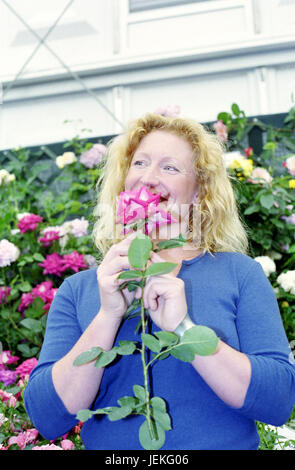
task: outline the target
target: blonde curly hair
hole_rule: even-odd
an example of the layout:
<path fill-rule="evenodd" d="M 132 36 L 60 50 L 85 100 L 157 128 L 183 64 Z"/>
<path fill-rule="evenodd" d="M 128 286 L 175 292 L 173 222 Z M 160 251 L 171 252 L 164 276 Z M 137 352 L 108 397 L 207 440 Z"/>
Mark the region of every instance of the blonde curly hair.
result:
<path fill-rule="evenodd" d="M 194 167 L 197 180 L 199 201 L 198 206 L 200 227 L 191 227 L 194 217 L 190 217 L 190 234 L 197 230 L 200 235 L 196 246 L 193 236 L 189 241 L 197 248 L 209 253 L 220 252 L 238 252 L 248 254 L 248 243 L 247 230 L 240 217 L 232 186 L 223 161 L 223 147 L 214 133 L 206 130 L 204 126 L 190 119 L 177 117 L 165 117 L 154 113 L 150 113 L 130 123 L 125 133 L 109 142 L 103 170 L 97 183 L 98 198 L 94 213 L 96 220 L 93 231 L 93 241 L 103 255 L 107 252 L 111 245 L 118 242 L 121 238 L 116 233 L 116 207 L 118 195 L 125 189 L 125 180 L 134 154 L 140 142 L 146 135 L 154 130 L 164 130 L 185 138 L 190 144 L 195 154 Z"/>

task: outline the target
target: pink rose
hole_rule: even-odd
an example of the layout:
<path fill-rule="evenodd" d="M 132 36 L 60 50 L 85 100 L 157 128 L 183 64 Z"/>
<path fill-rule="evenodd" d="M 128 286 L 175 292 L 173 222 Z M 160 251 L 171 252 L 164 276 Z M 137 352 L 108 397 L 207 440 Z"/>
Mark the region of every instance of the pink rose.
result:
<path fill-rule="evenodd" d="M 53 242 L 54 241 L 59 239 L 60 237 L 58 232 L 57 231 L 49 230 L 44 233 L 43 237 L 39 237 L 38 240 L 42 243 L 44 247 L 50 247 Z"/>
<path fill-rule="evenodd" d="M 17 356 L 12 356 L 9 350 L 5 350 L 0 353 L 0 365 L 3 364 L 12 364 L 18 361 L 19 359 L 19 357 Z"/>
<path fill-rule="evenodd" d="M 227 141 L 228 137 L 227 128 L 224 124 L 222 120 L 220 120 L 213 124 L 213 126 L 218 137 L 220 141 L 224 143 Z"/>
<path fill-rule="evenodd" d="M 273 179 L 272 177 L 266 169 L 260 167 L 256 167 L 252 172 L 250 176 L 247 181 L 254 184 L 265 183 L 270 183 Z"/>
<path fill-rule="evenodd" d="M 43 269 L 43 274 L 54 274 L 60 277 L 63 271 L 63 258 L 57 253 L 52 253 L 54 254 L 47 255 L 45 260 L 41 263 L 37 264 L 45 269 Z"/>
<path fill-rule="evenodd" d="M 3 303 L 8 299 L 6 298 L 10 295 L 11 289 L 12 288 L 8 287 L 1 286 L 0 289 L 0 305 L 3 301 Z"/>
<path fill-rule="evenodd" d="M 154 112 L 156 114 L 163 115 L 161 116 L 168 117 L 175 117 L 179 115 L 180 113 L 180 106 L 178 105 L 168 105 L 165 107 L 161 106 L 157 108 Z"/>
<path fill-rule="evenodd" d="M 71 440 L 67 439 L 63 439 L 65 440 L 62 440 L 60 444 L 63 450 L 74 450 L 74 444 Z"/>
<path fill-rule="evenodd" d="M 141 188 L 135 191 L 127 191 L 120 193 L 119 198 L 117 212 L 117 223 L 124 225 L 123 234 L 129 233 L 132 229 L 131 225 L 135 224 L 140 221 L 146 221 L 145 228 L 145 233 L 147 234 L 152 232 L 154 228 L 164 224 L 169 224 L 176 221 L 165 211 L 158 207 L 161 197 L 161 193 L 156 194 L 149 192 L 145 186 L 142 186 Z M 125 226 L 129 224 L 129 228 Z"/>
<path fill-rule="evenodd" d="M 88 168 L 92 168 L 101 162 L 102 159 L 105 154 L 107 149 L 105 145 L 101 144 L 94 144 L 91 149 L 81 154 L 80 158 L 80 162 L 85 166 Z"/>
<path fill-rule="evenodd" d="M 30 304 L 32 304 L 34 299 L 32 294 L 30 293 L 23 293 L 21 297 L 21 301 L 19 306 L 18 307 L 18 312 L 19 310 L 22 314 Z"/>
<path fill-rule="evenodd" d="M 30 358 L 21 363 L 18 367 L 16 367 L 15 371 L 19 376 L 22 379 L 27 378 L 25 377 L 29 376 L 33 369 L 37 366 L 38 360 L 35 358 Z"/>
<path fill-rule="evenodd" d="M 292 156 L 286 159 L 286 162 L 285 160 L 284 165 L 288 170 L 291 176 L 295 176 L 295 155 Z"/>
<path fill-rule="evenodd" d="M 81 269 L 87 269 L 88 265 L 85 263 L 83 255 L 80 254 L 76 251 L 73 252 L 67 255 L 64 255 L 63 260 L 63 272 L 67 269 L 71 269 L 75 272 L 78 272 L 80 268 Z"/>
<path fill-rule="evenodd" d="M 54 444 L 45 444 L 47 445 L 36 446 L 31 449 L 33 450 L 64 450 L 61 447 L 57 446 Z"/>
<path fill-rule="evenodd" d="M 28 214 L 21 218 L 18 223 L 17 226 L 20 230 L 21 233 L 24 233 L 28 231 L 32 231 L 36 229 L 37 225 L 37 223 L 39 223 L 43 221 L 42 217 L 39 216 L 34 214 Z"/>

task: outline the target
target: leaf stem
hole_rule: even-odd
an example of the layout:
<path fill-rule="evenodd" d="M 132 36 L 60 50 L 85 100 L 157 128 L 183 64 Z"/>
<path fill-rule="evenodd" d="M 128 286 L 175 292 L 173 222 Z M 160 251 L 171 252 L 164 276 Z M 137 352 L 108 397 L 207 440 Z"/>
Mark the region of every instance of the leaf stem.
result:
<path fill-rule="evenodd" d="M 146 401 L 146 418 L 150 434 L 152 440 L 156 439 L 153 429 L 151 419 L 150 402 L 149 385 L 147 369 L 148 369 L 145 359 L 145 346 L 142 341 L 141 350 L 141 357 L 143 369 L 144 381 L 144 385 Z M 143 292 L 146 280 L 143 277 L 142 285 L 141 308 L 141 315 L 142 333 L 145 334 L 146 330 L 145 311 L 143 299 Z"/>

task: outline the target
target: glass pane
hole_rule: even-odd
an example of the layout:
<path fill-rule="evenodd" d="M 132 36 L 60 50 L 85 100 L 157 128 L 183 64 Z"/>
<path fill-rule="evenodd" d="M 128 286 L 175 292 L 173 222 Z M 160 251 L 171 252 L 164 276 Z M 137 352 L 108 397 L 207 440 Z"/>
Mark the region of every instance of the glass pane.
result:
<path fill-rule="evenodd" d="M 132 12 L 142 11 L 151 9 L 160 8 L 179 5 L 193 3 L 197 3 L 207 1 L 213 1 L 211 0 L 129 0 L 129 11 Z"/>

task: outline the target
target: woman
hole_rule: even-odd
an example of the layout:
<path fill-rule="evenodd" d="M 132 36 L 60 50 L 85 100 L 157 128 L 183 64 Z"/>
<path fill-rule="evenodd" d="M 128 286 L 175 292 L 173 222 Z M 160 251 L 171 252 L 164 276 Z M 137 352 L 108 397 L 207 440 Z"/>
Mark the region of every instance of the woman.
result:
<path fill-rule="evenodd" d="M 189 243 L 183 248 L 175 248 L 151 254 L 150 262 L 169 261 L 179 263 L 173 273 L 149 278 L 144 289 L 144 303 L 152 318 L 151 333 L 160 329 L 180 334 L 193 324 L 205 325 L 213 329 L 219 338 L 217 350 L 210 356 L 196 356 L 190 365 L 172 357 L 156 362 L 152 370 L 153 394 L 166 399 L 174 428 L 166 434 L 165 449 L 257 449 L 259 444 L 255 420 L 277 425 L 285 423 L 290 416 L 295 399 L 295 371 L 288 359 L 290 351 L 273 290 L 260 265 L 247 255 L 247 236 L 238 214 L 231 185 L 222 160 L 222 148 L 215 137 L 194 121 L 151 114 L 135 121 L 125 133 L 110 145 L 100 189 L 97 208 L 99 217 L 94 230 L 94 241 L 105 256 L 98 269 L 81 272 L 66 279 L 59 290 L 49 312 L 45 338 L 38 365 L 31 375 L 25 394 L 26 409 L 38 430 L 48 439 L 54 439 L 71 429 L 76 423 L 76 414 L 80 409 L 116 406 L 118 398 L 132 394 L 132 385 L 142 383 L 142 371 L 139 355 L 126 356 L 104 369 L 94 368 L 94 361 L 78 367 L 73 366 L 73 362 L 80 353 L 95 346 L 108 350 L 121 340 L 140 339 L 134 332 L 137 319 L 121 321 L 134 297 L 140 298 L 141 291 L 119 290 L 118 274 L 130 268 L 127 253 L 135 233 L 123 239 L 114 239 L 117 195 L 123 190 L 135 190 L 144 185 L 152 192 L 162 194 L 161 207 L 181 215 L 179 224 L 172 224 L 167 233 L 167 226 L 151 233 L 155 246 L 159 240 L 176 236 L 186 227 Z M 86 422 L 81 431 L 86 449 L 141 449 L 138 439 L 138 429 L 144 417 L 134 416 L 111 423 L 106 416 L 99 415 Z"/>

